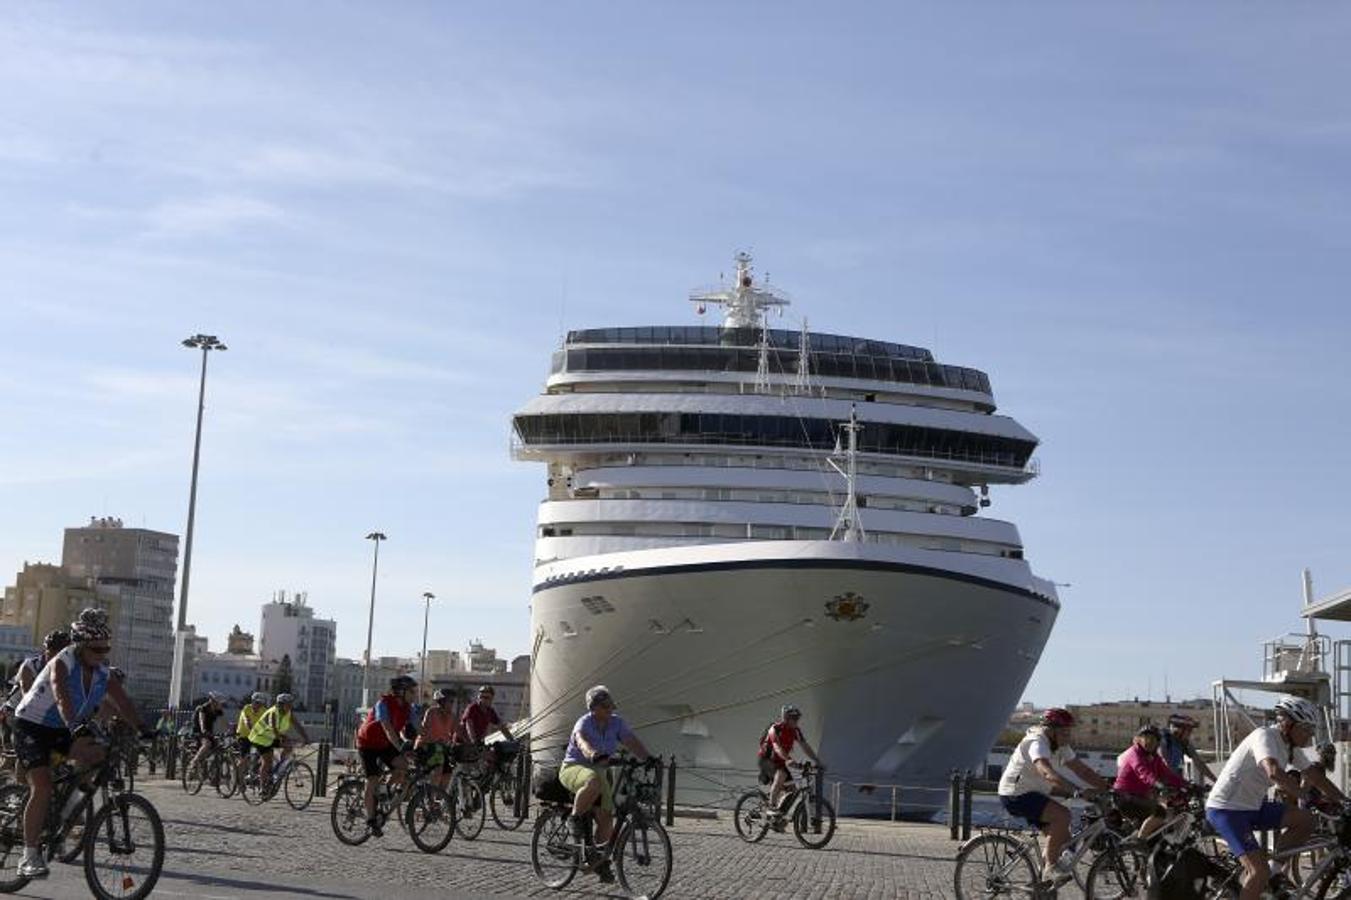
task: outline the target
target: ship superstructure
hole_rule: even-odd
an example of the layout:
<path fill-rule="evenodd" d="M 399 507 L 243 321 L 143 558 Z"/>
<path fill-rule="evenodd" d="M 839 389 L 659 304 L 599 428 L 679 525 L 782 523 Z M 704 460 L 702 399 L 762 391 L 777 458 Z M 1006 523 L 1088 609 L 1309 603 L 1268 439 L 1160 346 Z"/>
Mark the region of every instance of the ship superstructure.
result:
<path fill-rule="evenodd" d="M 770 318 L 789 298 L 755 278 L 749 255 L 739 254 L 733 282 L 690 294 L 699 311 L 721 307 L 722 325 L 597 328 L 572 331 L 555 354 L 545 390 L 514 417 L 514 455 L 547 463 L 547 496 L 538 510 L 533 606 L 532 716 L 537 757 L 562 743 L 588 684 L 606 682 L 649 745 L 698 768 L 751 769 L 760 733 L 785 701 L 803 707 L 805 730 L 837 778 L 922 784 L 982 759 L 1033 670 L 1059 608 L 1052 583 L 1032 576 L 1015 526 L 981 515 L 991 485 L 1022 484 L 1035 476 L 1035 436 L 997 410 L 988 377 L 978 370 L 938 363 L 926 349 L 891 342 L 770 326 Z"/>

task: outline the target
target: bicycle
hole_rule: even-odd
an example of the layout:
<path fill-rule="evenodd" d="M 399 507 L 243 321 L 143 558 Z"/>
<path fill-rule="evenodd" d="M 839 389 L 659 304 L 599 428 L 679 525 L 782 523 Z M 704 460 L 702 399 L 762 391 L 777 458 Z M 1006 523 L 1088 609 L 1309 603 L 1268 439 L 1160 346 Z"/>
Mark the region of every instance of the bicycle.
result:
<path fill-rule="evenodd" d="M 70 762 L 57 763 L 41 843 L 44 858 L 73 862 L 82 855 L 86 883 L 98 900 L 142 900 L 152 892 L 164 866 L 165 834 L 158 812 L 148 799 L 127 790 L 119 772 L 135 750 L 135 740 L 113 738 L 96 722 L 83 726 L 106 751 L 103 761 L 85 773 L 78 773 Z M 29 788 L 15 784 L 0 788 L 0 892 L 10 893 L 24 889 L 32 879 L 16 874 L 17 856 L 23 853 L 23 815 Z M 67 810 L 73 792 L 79 790 L 83 795 Z M 86 790 L 79 787 L 81 779 L 89 778 Z M 105 885 L 104 872 L 112 877 Z"/>
<path fill-rule="evenodd" d="M 554 775 L 543 780 L 535 795 L 541 800 L 541 809 L 534 826 L 531 843 L 531 866 L 542 883 L 556 891 L 566 887 L 580 870 L 594 871 L 606 863 L 613 863 L 620 885 L 633 896 L 656 900 L 668 886 L 673 866 L 673 856 L 669 836 L 655 814 L 659 792 L 656 773 L 658 762 L 654 757 L 644 762 L 628 759 L 609 762 L 610 770 L 619 769 L 614 782 L 614 836 L 606 848 L 596 848 L 590 843 L 594 816 L 589 814 L 584 818 L 585 837 L 579 844 L 571 834 L 568 822 L 572 800 L 571 796 Z"/>
<path fill-rule="evenodd" d="M 1026 896 L 1040 900 L 1056 897 L 1060 886 L 1072 879 L 1083 889 L 1085 885 L 1079 870 L 1088 854 L 1119 854 L 1124 825 L 1120 813 L 1115 810 L 1110 791 L 1088 798 L 1092 805 L 1081 818 L 1078 829 L 1073 831 L 1066 849 L 1069 854 L 1067 872 L 1056 875 L 1043 871 L 1039 828 L 1028 826 L 1014 829 L 990 828 L 965 842 L 958 850 L 954 875 L 954 889 L 958 900 L 969 900 L 1008 895 Z"/>
<path fill-rule="evenodd" d="M 471 819 L 463 828 L 471 829 L 475 815 L 481 820 L 482 797 L 487 799 L 487 806 L 495 823 L 504 830 L 515 831 L 525 822 L 525 815 L 516 815 L 517 797 L 521 790 L 513 766 L 523 747 L 518 741 L 502 741 L 484 747 L 473 768 L 466 770 L 464 777 L 471 780 L 478 787 L 479 797 L 477 803 L 471 800 L 462 803 L 462 812 Z M 482 828 L 481 821 L 477 830 L 472 831 L 473 837 L 461 834 L 471 841 Z M 466 822 L 463 815 L 458 821 Z"/>
<path fill-rule="evenodd" d="M 205 783 L 210 783 L 221 798 L 232 797 L 236 789 L 236 774 L 235 759 L 223 737 L 217 737 L 212 748 L 204 759 L 195 766 L 190 762 L 184 765 L 181 775 L 182 786 L 189 795 L 198 795 Z"/>
<path fill-rule="evenodd" d="M 830 842 L 837 827 L 836 813 L 832 805 L 821 794 L 820 780 L 821 770 L 809 763 L 791 765 L 802 770 L 803 780 L 807 787 L 792 785 L 781 799 L 777 811 L 770 808 L 768 795 L 762 790 L 753 790 L 743 795 L 735 806 L 733 820 L 738 835 L 748 843 L 756 843 L 763 839 L 771 827 L 780 828 L 780 823 L 792 822 L 795 838 L 808 849 L 822 849 Z"/>
<path fill-rule="evenodd" d="M 484 791 L 480 784 L 480 775 L 473 770 L 481 758 L 480 748 L 470 745 L 452 745 L 448 750 L 452 763 L 451 777 L 446 789 L 455 807 L 455 829 L 465 840 L 474 841 L 481 833 L 485 823 L 487 805 L 484 801 Z"/>
<path fill-rule="evenodd" d="M 431 773 L 440 766 L 427 764 L 429 756 L 420 754 L 409 767 L 404 780 L 391 788 L 388 777 L 381 780 L 376 793 L 376 825 L 382 829 L 392 818 L 397 818 L 416 846 L 425 853 L 438 853 L 450 842 L 456 830 L 456 807 L 445 790 L 430 781 Z M 335 793 L 330 813 L 332 828 L 339 841 L 350 846 L 360 846 L 373 835 L 365 808 L 365 776 L 342 775 Z"/>
<path fill-rule="evenodd" d="M 283 793 L 289 805 L 298 812 L 307 808 L 314 796 L 315 786 L 313 769 L 293 753 L 276 764 L 266 784 L 262 784 L 261 765 L 261 755 L 255 752 L 244 778 L 238 789 L 248 805 L 259 805 L 271 799 L 279 790 Z"/>

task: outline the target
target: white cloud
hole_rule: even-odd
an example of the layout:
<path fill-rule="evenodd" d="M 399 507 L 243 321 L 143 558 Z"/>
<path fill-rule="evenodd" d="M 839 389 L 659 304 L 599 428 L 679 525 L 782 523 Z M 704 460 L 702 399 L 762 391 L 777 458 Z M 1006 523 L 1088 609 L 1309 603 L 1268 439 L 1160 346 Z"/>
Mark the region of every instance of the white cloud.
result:
<path fill-rule="evenodd" d="M 166 237 L 186 237 L 230 231 L 249 225 L 281 223 L 287 214 L 277 205 L 253 197 L 227 194 L 218 194 L 191 199 L 169 201 L 152 208 L 146 215 L 150 235 Z"/>

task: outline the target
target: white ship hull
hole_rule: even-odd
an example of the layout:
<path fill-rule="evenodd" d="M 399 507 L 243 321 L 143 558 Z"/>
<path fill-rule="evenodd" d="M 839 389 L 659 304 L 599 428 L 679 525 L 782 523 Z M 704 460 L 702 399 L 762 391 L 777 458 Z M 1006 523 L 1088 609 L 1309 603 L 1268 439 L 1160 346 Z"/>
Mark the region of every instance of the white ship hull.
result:
<path fill-rule="evenodd" d="M 1021 695 L 1053 626 L 1059 605 L 1052 584 L 1034 577 L 1023 560 L 835 541 L 766 541 L 643 550 L 574 558 L 537 567 L 531 627 L 536 639 L 531 688 L 533 751 L 537 760 L 557 759 L 583 706 L 581 695 L 590 684 L 605 683 L 614 691 L 621 713 L 654 753 L 675 757 L 682 772 L 677 781 L 683 802 L 724 803 L 753 782 L 758 739 L 785 702 L 803 708 L 805 734 L 828 766 L 827 780 L 845 782 L 840 796 L 847 811 L 858 784 L 940 786 L 954 767 L 980 770 L 988 750 Z"/>

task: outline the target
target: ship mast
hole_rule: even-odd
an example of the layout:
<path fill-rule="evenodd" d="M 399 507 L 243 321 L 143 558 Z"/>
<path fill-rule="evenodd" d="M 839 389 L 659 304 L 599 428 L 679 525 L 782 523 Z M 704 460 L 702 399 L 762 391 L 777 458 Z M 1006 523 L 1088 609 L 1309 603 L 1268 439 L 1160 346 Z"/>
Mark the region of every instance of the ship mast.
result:
<path fill-rule="evenodd" d="M 845 468 L 840 466 L 836 459 L 841 455 L 839 448 L 827 461 L 846 481 L 846 496 L 829 539 L 849 542 L 860 542 L 866 540 L 866 534 L 859 516 L 856 487 L 857 467 L 857 437 L 864 427 L 858 423 L 856 408 L 851 405 L 850 420 L 839 427 L 848 435 L 847 448 L 843 454 L 845 458 Z"/>
<path fill-rule="evenodd" d="M 756 284 L 753 276 L 751 255 L 743 250 L 735 255 L 736 273 L 734 282 L 730 290 L 724 285 L 697 289 L 691 292 L 689 300 L 697 305 L 701 315 L 709 304 L 723 307 L 723 329 L 758 329 L 758 363 L 754 383 L 755 393 L 768 393 L 771 389 L 769 378 L 769 352 L 770 348 L 768 318 L 769 311 L 776 308 L 780 310 L 790 304 L 790 300 L 764 283 Z"/>

